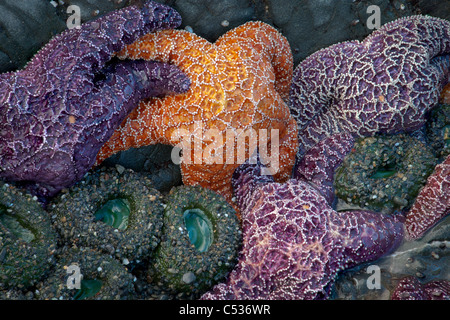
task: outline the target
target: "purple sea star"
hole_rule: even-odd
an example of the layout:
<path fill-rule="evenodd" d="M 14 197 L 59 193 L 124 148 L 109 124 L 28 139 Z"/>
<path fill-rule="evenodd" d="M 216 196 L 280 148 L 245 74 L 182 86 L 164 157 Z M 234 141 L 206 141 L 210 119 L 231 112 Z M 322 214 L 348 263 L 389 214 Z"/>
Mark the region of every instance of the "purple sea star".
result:
<path fill-rule="evenodd" d="M 285 183 L 274 183 L 272 176 L 263 176 L 259 165 L 244 164 L 237 169 L 232 180 L 238 205 L 241 210 L 244 243 L 237 266 L 230 274 L 227 282 L 216 285 L 211 291 L 204 294 L 200 299 L 315 299 L 326 298 L 338 271 L 351 267 L 363 262 L 373 260 L 397 247 L 403 238 L 402 216 L 398 215 L 387 216 L 367 211 L 356 211 L 338 212 L 332 209 L 324 196 L 307 181 L 292 179 Z"/>
<path fill-rule="evenodd" d="M 336 170 L 342 163 L 345 157 L 353 148 L 355 141 L 354 137 L 348 132 L 338 133 L 324 139 L 307 151 L 307 152 L 301 160 L 297 159 L 294 169 L 293 178 L 307 181 L 318 190 L 326 199 L 331 206 L 335 198 L 334 187 L 334 175 Z"/>
<path fill-rule="evenodd" d="M 336 44 L 316 52 L 300 63 L 294 72 L 294 78 L 290 94 L 290 109 L 298 124 L 298 134 L 300 145 L 298 153 L 300 157 L 311 147 L 329 135 L 346 131 L 356 136 L 370 136 L 376 133 L 394 133 L 405 130 L 412 131 L 422 126 L 425 122 L 425 114 L 438 102 L 441 90 L 448 81 L 450 70 L 450 21 L 427 16 L 409 16 L 386 24 L 362 41 L 350 41 Z"/>
<path fill-rule="evenodd" d="M 450 281 L 446 280 L 438 280 L 434 281 L 424 284 L 420 283 L 416 277 L 410 276 L 402 279 L 397 286 L 393 292 L 391 296 L 391 300 L 450 300 Z"/>
<path fill-rule="evenodd" d="M 417 239 L 421 237 L 433 226 L 441 219 L 445 216 L 450 213 L 450 154 L 444 161 L 436 166 L 434 171 L 428 178 L 425 186 L 420 191 L 412 207 L 406 216 L 405 227 L 405 236 L 407 240 Z"/>
<path fill-rule="evenodd" d="M 140 6 L 130 6 L 81 25 L 78 29 L 67 30 L 54 38 L 38 52 L 22 71 L 0 74 L 0 179 L 25 183 L 33 193 L 46 197 L 51 195 L 81 179 L 94 163 L 99 149 L 110 137 L 122 121 L 141 99 L 176 92 L 186 92 L 189 87 L 189 79 L 174 66 L 162 63 L 138 61 L 119 62 L 106 66 L 115 53 L 145 34 L 157 30 L 178 27 L 182 21 L 180 15 L 172 8 L 153 2 L 146 2 Z"/>

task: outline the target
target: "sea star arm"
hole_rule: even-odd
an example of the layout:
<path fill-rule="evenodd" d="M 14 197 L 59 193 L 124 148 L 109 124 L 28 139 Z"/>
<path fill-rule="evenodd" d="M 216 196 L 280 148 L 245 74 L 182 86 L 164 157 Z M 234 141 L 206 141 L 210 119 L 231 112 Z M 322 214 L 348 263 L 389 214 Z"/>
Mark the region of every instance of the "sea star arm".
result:
<path fill-rule="evenodd" d="M 187 47 L 191 48 L 191 50 L 200 49 L 194 45 L 199 44 L 205 45 L 206 41 L 193 33 L 183 30 L 164 30 L 154 33 L 148 33 L 141 37 L 133 43 L 127 46 L 117 53 L 117 56 L 121 59 L 135 59 L 156 60 L 164 62 L 169 62 L 173 63 L 183 59 L 181 52 Z M 192 52 L 188 52 L 183 55 L 187 57 L 187 55 Z M 199 57 L 200 52 L 196 53 Z"/>
<path fill-rule="evenodd" d="M 109 139 L 115 130 L 134 107 L 138 105 L 139 101 L 148 97 L 156 97 L 174 93 L 185 92 L 189 87 L 189 79 L 176 67 L 172 65 L 156 62 L 137 60 L 139 61 L 127 61 L 119 62 L 105 73 L 106 79 L 98 84 L 98 90 L 94 90 L 86 102 L 93 109 L 102 110 L 95 119 L 88 124 L 80 135 L 77 143 L 75 147 L 74 160 L 80 166 L 88 168 L 92 166 L 100 147 Z M 86 145 L 98 146 L 95 148 L 86 148 Z M 115 109 L 114 113 L 106 111 Z"/>
<path fill-rule="evenodd" d="M 257 198 L 255 194 L 263 185 L 274 182 L 274 176 L 262 173 L 263 167 L 260 162 L 259 155 L 256 156 L 250 159 L 244 164 L 241 165 L 234 171 L 231 182 L 234 192 L 235 199 L 238 207 L 243 208 L 253 207 L 254 205 L 252 202 Z"/>
<path fill-rule="evenodd" d="M 34 71 L 39 75 L 56 79 L 60 82 L 64 79 L 70 80 L 72 73 L 91 79 L 95 73 L 100 71 L 116 52 L 145 34 L 158 30 L 177 27 L 181 24 L 181 18 L 177 12 L 171 8 L 148 0 L 141 8 L 134 6 L 112 12 L 95 20 L 84 23 L 80 28 L 67 30 L 56 36 L 45 46 L 40 50 L 23 71 L 30 73 Z M 49 70 L 53 71 L 49 77 L 48 73 Z"/>
<path fill-rule="evenodd" d="M 368 261 L 373 261 L 394 250 L 399 246 L 403 239 L 404 231 L 404 218 L 402 214 L 398 213 L 391 215 L 384 215 L 376 212 L 368 211 L 356 211 L 342 211 L 338 212 L 334 211 L 330 215 L 330 228 L 337 238 L 341 238 L 341 242 L 343 253 L 343 265 L 342 269 L 346 269 Z"/>
<path fill-rule="evenodd" d="M 343 95 L 347 94 L 341 86 L 341 77 L 350 72 L 347 61 L 358 54 L 358 41 L 340 43 L 316 52 L 300 63 L 294 71 L 292 83 L 289 96 L 291 113 L 297 122 L 299 132 L 298 133 L 300 144 L 299 154 L 302 155 L 307 151 L 309 147 L 320 141 L 323 137 L 341 131 L 338 125 L 327 113 L 327 108 L 331 107 L 333 101 L 338 101 Z M 305 130 L 307 134 L 303 133 Z"/>
<path fill-rule="evenodd" d="M 407 276 L 400 281 L 397 286 L 392 293 L 391 298 L 393 300 L 450 300 L 450 280 L 437 280 L 428 282 L 424 284 L 419 281 L 416 277 L 412 276 Z"/>
<path fill-rule="evenodd" d="M 272 64 L 275 76 L 274 86 L 276 90 L 284 100 L 287 100 L 292 80 L 293 64 L 293 59 L 292 54 L 286 54 L 286 52 L 290 52 L 291 50 L 288 40 L 284 37 L 275 29 L 269 25 L 258 21 L 250 21 L 228 32 L 219 38 L 215 43 L 218 47 L 223 43 L 228 43 L 233 42 L 238 43 L 236 49 L 239 50 L 239 46 L 245 46 L 247 50 L 251 48 L 263 56 L 268 61 Z"/>
<path fill-rule="evenodd" d="M 447 20 L 424 15 L 416 15 L 398 19 L 387 23 L 366 38 L 363 43 L 374 46 L 371 50 L 375 51 L 381 49 L 386 56 L 389 55 L 389 51 L 398 52 L 398 49 L 405 48 L 416 50 L 416 63 L 422 63 L 425 68 L 431 59 L 437 56 L 450 54 L 450 25 Z"/>
<path fill-rule="evenodd" d="M 172 76 L 179 81 L 182 74 L 162 65 L 149 64 L 142 68 L 135 64 L 130 64 L 119 67 L 117 75 L 105 74 L 106 79 L 102 81 L 102 68 L 115 52 L 145 33 L 161 28 L 176 27 L 181 21 L 180 17 L 172 8 L 152 2 L 146 2 L 142 8 L 130 7 L 110 13 L 93 21 L 84 24 L 78 29 L 67 30 L 54 38 L 42 48 L 24 69 L 13 73 L 2 74 L 0 80 L 2 91 L 0 110 L 0 176 L 4 179 L 29 183 L 33 192 L 45 196 L 49 196 L 83 176 L 95 160 L 95 154 L 112 133 L 110 122 L 117 125 L 134 106 L 134 95 L 151 94 L 151 85 L 168 85 L 168 80 L 148 81 L 159 70 L 158 77 Z M 176 91 L 186 90 L 186 77 L 178 87 L 174 87 Z"/>
<path fill-rule="evenodd" d="M 434 225 L 445 216 L 450 213 L 450 154 L 442 163 L 437 165 L 433 173 L 428 178 L 426 184 L 419 193 L 412 207 L 406 216 L 405 226 L 406 238 L 409 240 L 417 239 L 421 237 Z"/>
<path fill-rule="evenodd" d="M 169 119 L 164 114 L 165 110 L 163 107 L 164 102 L 154 98 L 155 106 L 142 102 L 128 115 L 121 127 L 118 128 L 97 155 L 97 160 L 96 164 L 100 164 L 104 160 L 116 152 L 133 147 L 138 147 L 144 144 L 153 144 L 158 142 L 167 143 L 171 135 L 170 130 L 166 130 L 169 126 L 163 121 L 180 121 L 183 119 Z M 194 44 L 201 42 L 203 46 L 206 41 L 195 35 L 189 32 L 181 30 L 165 30 L 154 33 L 149 33 L 143 36 L 116 54 L 121 59 L 134 59 L 155 60 L 168 63 L 176 63 L 182 67 L 189 67 L 184 64 L 190 64 L 188 57 L 184 58 L 178 52 L 187 46 L 192 47 L 192 50 L 198 50 L 198 45 Z M 168 139 L 161 138 L 163 135 Z M 184 107 L 180 104 L 179 108 Z"/>
<path fill-rule="evenodd" d="M 336 170 L 342 163 L 345 157 L 351 150 L 355 141 L 354 137 L 349 133 L 342 133 L 333 135 L 321 141 L 310 149 L 307 152 L 301 160 L 297 159 L 297 162 L 294 168 L 293 178 L 306 181 L 310 183 L 314 187 L 326 198 L 329 204 L 333 203 L 335 197 L 333 184 L 334 182 L 334 174 Z"/>
<path fill-rule="evenodd" d="M 450 21 L 424 16 L 410 16 L 393 22 L 383 26 L 361 42 L 356 41 L 340 43 L 321 50 L 302 61 L 295 71 L 290 96 L 290 106 L 293 116 L 297 121 L 299 130 L 298 134 L 300 145 L 298 155 L 303 156 L 306 151 L 319 141 L 332 134 L 345 131 L 359 137 L 373 135 L 378 132 L 391 133 L 416 130 L 425 123 L 425 115 L 438 101 L 440 91 L 448 80 L 450 61 Z"/>

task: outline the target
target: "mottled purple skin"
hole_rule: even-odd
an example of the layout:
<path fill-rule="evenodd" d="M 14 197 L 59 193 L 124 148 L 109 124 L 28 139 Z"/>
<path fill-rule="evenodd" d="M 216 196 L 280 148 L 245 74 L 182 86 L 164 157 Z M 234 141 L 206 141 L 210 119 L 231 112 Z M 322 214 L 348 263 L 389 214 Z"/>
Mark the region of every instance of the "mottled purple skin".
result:
<path fill-rule="evenodd" d="M 425 185 L 420 191 L 413 205 L 406 215 L 405 228 L 405 238 L 408 240 L 414 240 L 420 238 L 440 220 L 449 214 L 450 214 L 450 154 L 444 161 L 436 166 L 433 173 L 428 177 Z"/>
<path fill-rule="evenodd" d="M 339 271 L 379 257 L 394 250 L 400 243 L 403 237 L 403 224 L 401 215 L 386 216 L 367 211 L 358 211 L 338 212 L 332 209 L 320 192 L 305 181 L 292 179 L 283 184 L 273 182 L 272 176 L 263 176 L 259 165 L 244 164 L 237 169 L 232 181 L 237 203 L 241 212 L 243 233 L 243 245 L 236 268 L 231 272 L 226 283 L 217 284 L 200 299 L 321 299 L 328 297 L 330 287 Z"/>
<path fill-rule="evenodd" d="M 127 115 L 142 98 L 186 91 L 189 87 L 189 79 L 174 66 L 155 62 L 133 61 L 118 62 L 102 70 L 115 53 L 144 34 L 157 30 L 177 27 L 182 22 L 179 14 L 171 8 L 154 2 L 147 2 L 140 8 L 133 6 L 116 11 L 84 24 L 78 29 L 67 30 L 54 38 L 40 50 L 22 71 L 0 74 L 0 179 L 19 182 L 28 186 L 32 193 L 45 197 L 51 196 L 82 178 L 95 162 L 96 155 L 101 147 L 109 138 Z"/>
<path fill-rule="evenodd" d="M 290 110 L 298 124 L 298 134 L 300 145 L 298 153 L 300 159 L 307 150 L 326 137 L 339 132 L 350 132 L 356 137 L 371 136 L 377 133 L 396 133 L 400 131 L 414 131 L 426 123 L 425 115 L 438 101 L 441 90 L 448 81 L 450 73 L 450 21 L 427 16 L 411 16 L 397 20 L 383 26 L 361 42 L 353 41 L 338 43 L 313 54 L 300 63 L 294 72 L 290 95 Z"/>
<path fill-rule="evenodd" d="M 418 279 L 412 276 L 410 276 L 402 279 L 399 283 L 396 288 L 393 292 L 391 296 L 391 300 L 450 300 L 450 281 L 444 280 L 440 280 L 434 281 L 424 284 L 420 283 Z"/>
<path fill-rule="evenodd" d="M 294 179 L 307 181 L 322 194 L 330 205 L 334 202 L 335 197 L 334 186 L 334 175 L 336 170 L 342 163 L 346 155 L 350 153 L 355 143 L 355 138 L 349 133 L 345 132 L 336 134 L 326 138 L 318 143 L 308 150 L 302 159 L 297 159 L 294 169 L 293 176 Z"/>

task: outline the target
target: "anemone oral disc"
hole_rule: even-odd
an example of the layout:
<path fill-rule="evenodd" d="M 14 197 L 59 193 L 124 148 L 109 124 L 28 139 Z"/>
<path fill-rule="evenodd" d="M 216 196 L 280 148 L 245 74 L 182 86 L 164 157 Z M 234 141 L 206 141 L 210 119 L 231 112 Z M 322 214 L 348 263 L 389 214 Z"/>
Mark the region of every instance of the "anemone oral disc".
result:
<path fill-rule="evenodd" d="M 213 237 L 213 232 L 211 224 L 206 216 L 201 209 L 189 209 L 184 212 L 183 216 L 186 228 L 188 231 L 189 238 L 191 242 L 199 252 L 206 252 L 209 248 L 212 243 Z"/>
<path fill-rule="evenodd" d="M 123 230 L 127 228 L 128 224 L 129 216 L 131 212 L 130 205 L 126 199 L 117 198 L 117 199 L 110 200 L 103 205 L 95 214 L 95 220 L 104 222 L 106 224 L 111 226 L 116 229 Z"/>

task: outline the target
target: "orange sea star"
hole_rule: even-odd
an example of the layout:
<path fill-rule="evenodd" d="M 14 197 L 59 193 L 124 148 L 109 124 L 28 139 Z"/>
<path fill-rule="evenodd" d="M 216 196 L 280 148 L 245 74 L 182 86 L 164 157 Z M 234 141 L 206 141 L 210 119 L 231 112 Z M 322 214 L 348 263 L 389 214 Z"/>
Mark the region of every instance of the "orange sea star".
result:
<path fill-rule="evenodd" d="M 266 137 L 268 152 L 275 146 L 271 156 L 278 155 L 275 144 L 279 141 L 279 171 L 275 166 L 275 180 L 282 181 L 290 177 L 298 144 L 297 137 L 297 126 L 286 103 L 293 72 L 293 62 L 291 50 L 288 41 L 276 29 L 262 22 L 248 22 L 222 35 L 214 44 L 194 34 L 183 30 L 169 30 L 148 34 L 118 53 L 119 58 L 155 60 L 173 63 L 188 75 L 192 83 L 188 93 L 143 101 L 123 122 L 111 138 L 102 148 L 97 157 L 97 164 L 118 151 L 158 143 L 173 145 L 179 145 L 180 139 L 174 135 L 182 130 L 189 135 L 189 143 L 183 146 L 183 160 L 189 159 L 184 155 L 191 155 L 191 164 L 186 161 L 181 163 L 183 182 L 188 185 L 200 185 L 213 190 L 226 197 L 230 201 L 232 197 L 231 178 L 234 170 L 250 156 L 257 146 L 251 143 L 251 139 L 239 140 L 251 133 L 256 133 L 260 148 Z M 210 128 L 218 131 L 221 135 L 212 137 Z M 198 153 L 199 148 L 194 145 L 195 140 L 204 152 Z M 245 159 L 236 157 L 244 151 Z M 278 132 L 279 136 L 270 135 Z M 209 152 L 205 157 L 205 151 Z"/>

